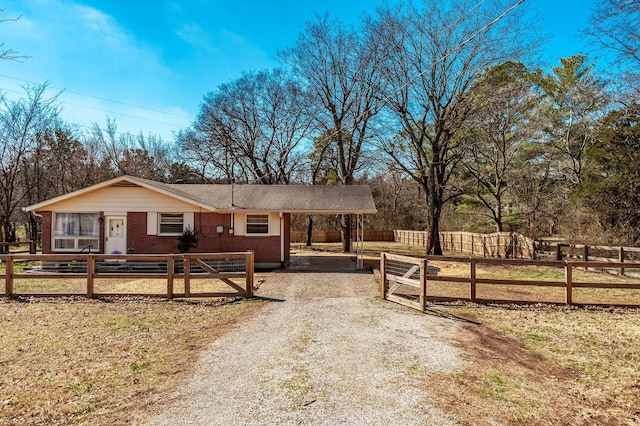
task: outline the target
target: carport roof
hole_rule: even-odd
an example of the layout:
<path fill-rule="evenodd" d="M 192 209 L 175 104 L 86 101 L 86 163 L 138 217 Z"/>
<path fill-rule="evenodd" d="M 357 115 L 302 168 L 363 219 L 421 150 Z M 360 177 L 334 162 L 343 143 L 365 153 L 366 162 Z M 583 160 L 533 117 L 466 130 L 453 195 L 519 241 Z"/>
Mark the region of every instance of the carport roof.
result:
<path fill-rule="evenodd" d="M 369 186 L 362 185 L 254 185 L 202 184 L 170 184 L 129 176 L 122 176 L 86 188 L 27 207 L 25 211 L 43 211 L 49 205 L 106 187 L 121 187 L 140 186 L 191 203 L 208 210 L 220 212 L 255 211 L 318 214 L 371 214 L 377 212 Z"/>

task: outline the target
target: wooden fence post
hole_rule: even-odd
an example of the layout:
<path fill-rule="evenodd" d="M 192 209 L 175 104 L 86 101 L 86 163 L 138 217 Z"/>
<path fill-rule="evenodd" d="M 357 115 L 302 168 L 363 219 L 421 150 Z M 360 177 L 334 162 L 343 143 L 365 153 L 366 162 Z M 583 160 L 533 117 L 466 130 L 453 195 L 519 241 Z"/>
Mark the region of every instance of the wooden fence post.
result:
<path fill-rule="evenodd" d="M 624 253 L 624 249 L 621 245 L 621 247 L 619 247 L 619 262 L 623 263 L 624 261 L 625 256 Z M 620 268 L 620 276 L 624 276 L 625 274 L 625 268 Z"/>
<path fill-rule="evenodd" d="M 381 252 L 380 267 L 381 280 L 380 291 L 380 295 L 381 299 L 386 300 L 387 287 L 386 270 L 386 265 L 387 261 L 385 252 Z"/>
<path fill-rule="evenodd" d="M 175 257 L 170 253 L 167 257 L 167 294 L 169 299 L 173 299 L 174 287 L 174 277 L 175 261 Z"/>
<path fill-rule="evenodd" d="M 95 281 L 94 277 L 95 273 L 95 259 L 90 253 L 87 257 L 87 266 L 86 264 L 87 272 L 87 291 L 86 298 L 92 298 L 94 293 L 94 289 Z"/>
<path fill-rule="evenodd" d="M 589 246 L 585 244 L 584 246 L 583 253 L 583 258 L 584 262 L 588 262 L 589 252 Z M 586 271 L 589 269 L 585 266 L 584 270 Z"/>
<path fill-rule="evenodd" d="M 184 286 L 185 296 L 186 298 L 190 297 L 190 259 L 188 255 L 183 255 L 184 280 Z"/>
<path fill-rule="evenodd" d="M 472 259 L 470 259 L 470 297 L 472 302 L 475 302 L 476 298 L 477 287 L 476 284 L 476 260 Z"/>
<path fill-rule="evenodd" d="M 562 261 L 562 245 L 561 243 L 557 243 L 556 248 L 556 260 L 558 261 Z"/>
<path fill-rule="evenodd" d="M 10 297 L 13 292 L 13 278 L 14 264 L 14 260 L 12 255 L 7 255 L 5 259 L 6 263 L 5 276 L 5 296 Z"/>
<path fill-rule="evenodd" d="M 421 311 L 425 313 L 427 302 L 427 294 L 426 296 L 427 288 L 428 263 L 427 259 L 422 259 L 420 265 L 420 303 Z"/>
<path fill-rule="evenodd" d="M 254 253 L 252 250 L 248 250 L 246 257 L 246 297 L 253 297 L 254 273 Z"/>
<path fill-rule="evenodd" d="M 487 236 L 485 235 L 482 236 L 482 241 L 483 257 L 486 258 L 487 256 Z"/>
<path fill-rule="evenodd" d="M 571 305 L 572 303 L 572 265 L 570 262 L 566 262 L 565 265 L 565 282 L 566 286 L 565 303 L 567 305 Z"/>

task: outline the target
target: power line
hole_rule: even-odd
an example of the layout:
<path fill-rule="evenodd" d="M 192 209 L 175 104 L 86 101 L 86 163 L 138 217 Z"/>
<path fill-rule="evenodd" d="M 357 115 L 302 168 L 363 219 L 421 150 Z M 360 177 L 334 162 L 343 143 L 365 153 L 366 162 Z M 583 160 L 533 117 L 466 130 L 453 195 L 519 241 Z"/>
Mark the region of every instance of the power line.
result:
<path fill-rule="evenodd" d="M 53 86 L 48 86 L 53 89 L 75 94 L 82 96 L 96 99 L 131 107 L 158 113 L 167 115 L 171 115 L 176 117 L 188 119 L 190 120 L 192 118 L 185 115 L 170 112 L 162 111 L 151 108 L 133 104 L 125 102 L 101 97 L 72 90 L 65 88 L 61 88 Z M 1 74 L 0 73 L 0 77 L 31 84 L 40 84 L 35 82 L 28 80 Z"/>
<path fill-rule="evenodd" d="M 122 113 L 114 112 L 88 106 L 65 102 L 63 101 L 62 103 L 75 106 L 107 113 L 141 120 L 155 123 L 162 124 L 173 127 L 180 128 L 181 125 L 163 122 L 142 117 L 139 117 Z M 93 127 L 77 123 L 69 123 L 78 128 L 86 129 L 88 130 L 82 134 L 90 134 Z M 10 89 L 0 89 L 5 92 L 9 92 L 21 95 L 22 92 Z M 123 132 L 115 131 L 114 133 L 119 135 L 126 136 L 131 135 L 131 132 Z"/>

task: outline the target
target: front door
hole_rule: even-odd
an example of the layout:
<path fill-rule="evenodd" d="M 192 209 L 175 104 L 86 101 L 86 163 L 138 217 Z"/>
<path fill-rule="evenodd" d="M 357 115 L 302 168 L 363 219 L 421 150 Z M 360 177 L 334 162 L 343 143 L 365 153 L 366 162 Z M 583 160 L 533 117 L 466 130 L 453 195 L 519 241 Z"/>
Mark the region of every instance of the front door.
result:
<path fill-rule="evenodd" d="M 105 254 L 119 254 L 117 253 L 126 254 L 126 217 L 122 216 L 105 216 L 105 222 L 106 226 L 105 233 Z"/>

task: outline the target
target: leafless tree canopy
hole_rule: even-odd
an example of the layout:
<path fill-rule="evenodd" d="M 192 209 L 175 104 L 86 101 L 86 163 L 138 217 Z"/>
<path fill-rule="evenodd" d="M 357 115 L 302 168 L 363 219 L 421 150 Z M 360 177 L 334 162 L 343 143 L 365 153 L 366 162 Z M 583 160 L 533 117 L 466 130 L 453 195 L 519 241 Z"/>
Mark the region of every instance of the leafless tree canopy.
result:
<path fill-rule="evenodd" d="M 424 2 L 420 8 L 411 5 L 404 8 L 380 10 L 376 22 L 371 24 L 380 45 L 386 48 L 384 75 L 387 86 L 385 100 L 396 128 L 400 129 L 396 137 L 381 139 L 380 148 L 390 156 L 401 169 L 423 187 L 426 201 L 429 237 L 426 252 L 441 253 L 438 235 L 440 218 L 444 204 L 458 193 L 457 189 L 450 185 L 452 174 L 460 159 L 459 134 L 474 108 L 468 93 L 474 82 L 487 68 L 508 60 L 517 60 L 534 46 L 527 44 L 535 40 L 526 34 L 520 10 L 510 8 L 511 3 L 498 0 L 478 3 L 465 1 L 447 3 L 433 0 Z"/>
<path fill-rule="evenodd" d="M 636 93 L 640 90 L 640 46 L 640 0 L 600 0 L 595 9 L 588 26 L 584 33 L 589 37 L 599 46 L 613 53 L 617 60 L 610 65 L 619 68 L 619 72 L 624 73 L 627 81 Z"/>
<path fill-rule="evenodd" d="M 15 51 L 11 49 L 5 49 L 5 42 L 0 42 L 0 60 L 9 60 L 20 61 L 28 58 L 28 56 L 22 55 Z M 22 16 L 16 16 L 18 17 L 10 18 L 0 19 L 0 25 L 8 22 L 14 22 L 20 19 Z M 0 14 L 6 10 L 4 9 L 0 9 Z"/>
<path fill-rule="evenodd" d="M 179 139 L 183 148 L 193 163 L 198 164 L 198 168 L 204 177 L 211 180 L 239 180 L 266 184 L 289 183 L 298 178 L 302 168 L 301 144 L 310 133 L 314 125 L 308 112 L 309 101 L 307 92 L 280 70 L 270 72 L 246 73 L 239 79 L 220 86 L 216 91 L 206 95 L 199 115 L 192 129 L 181 134 Z"/>

